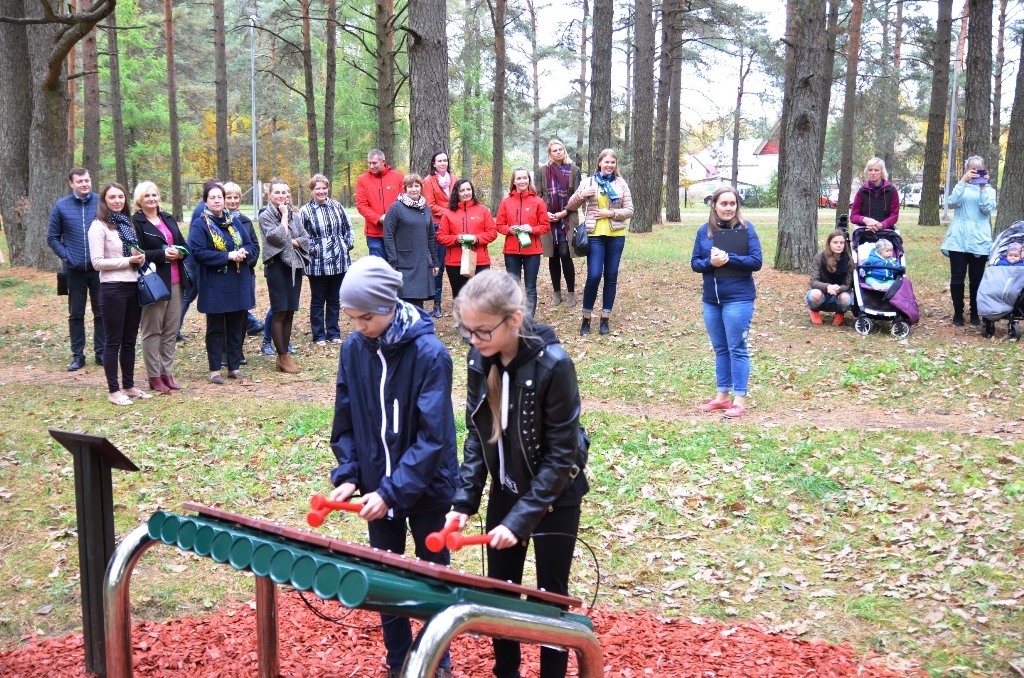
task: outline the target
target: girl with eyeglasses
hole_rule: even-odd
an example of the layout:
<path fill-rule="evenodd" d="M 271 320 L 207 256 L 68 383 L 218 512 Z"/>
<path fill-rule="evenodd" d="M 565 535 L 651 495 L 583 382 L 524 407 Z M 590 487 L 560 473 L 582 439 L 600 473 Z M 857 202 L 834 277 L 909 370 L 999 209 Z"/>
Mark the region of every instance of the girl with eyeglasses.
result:
<path fill-rule="evenodd" d="M 478 511 L 487 477 L 491 478 L 485 528 L 492 537 L 487 553 L 489 577 L 521 584 L 528 541 L 533 538 L 538 589 L 566 595 L 583 499 L 589 488 L 583 469 L 589 443 L 579 424 L 580 398 L 574 364 L 549 327 L 534 323 L 528 314 L 526 298 L 516 279 L 499 271 L 487 270 L 470 279 L 452 305 L 460 334 L 470 342 L 466 412 L 467 432 L 458 488 L 448 520 L 458 519 L 461 528 Z M 519 676 L 520 656 L 519 642 L 494 639 L 495 677 L 504 678 Z M 540 676 L 551 678 L 565 677 L 568 656 L 565 651 L 542 647 Z"/>

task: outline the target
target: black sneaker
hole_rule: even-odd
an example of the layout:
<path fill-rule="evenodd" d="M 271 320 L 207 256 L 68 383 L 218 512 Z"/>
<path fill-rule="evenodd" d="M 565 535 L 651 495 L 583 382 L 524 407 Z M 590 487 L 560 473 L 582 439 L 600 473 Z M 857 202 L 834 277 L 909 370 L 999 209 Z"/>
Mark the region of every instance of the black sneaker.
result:
<path fill-rule="evenodd" d="M 86 365 L 86 361 L 84 356 L 75 356 L 72 361 L 67 367 L 67 371 L 72 372 L 81 369 Z"/>
<path fill-rule="evenodd" d="M 261 350 L 264 355 L 271 356 L 276 356 L 276 352 L 271 342 L 266 341 L 261 344 Z"/>

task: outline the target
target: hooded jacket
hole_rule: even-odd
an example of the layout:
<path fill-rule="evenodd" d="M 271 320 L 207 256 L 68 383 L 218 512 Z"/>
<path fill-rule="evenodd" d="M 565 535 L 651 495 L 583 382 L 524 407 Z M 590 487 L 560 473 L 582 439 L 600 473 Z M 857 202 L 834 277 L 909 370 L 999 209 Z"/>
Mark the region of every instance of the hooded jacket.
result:
<path fill-rule="evenodd" d="M 514 189 L 500 203 L 496 219 L 497 232 L 506 235 L 503 253 L 522 256 L 542 254 L 543 249 L 540 235 L 550 232 L 550 222 L 548 216 L 546 203 L 532 190 L 522 193 Z M 516 234 L 509 229 L 516 225 L 529 225 L 532 229 L 530 233 L 530 246 L 522 247 Z"/>
<path fill-rule="evenodd" d="M 460 234 L 474 234 L 477 239 L 471 248 L 477 253 L 477 267 L 491 264 L 487 246 L 497 238 L 497 230 L 493 219 L 488 209 L 482 204 L 467 201 L 460 202 L 457 210 L 446 210 L 442 217 L 436 238 L 436 242 L 447 247 L 444 266 L 460 266 L 462 248 L 457 239 Z"/>
<path fill-rule="evenodd" d="M 88 232 L 95 218 L 99 199 L 96 193 L 90 192 L 86 198 L 79 198 L 75 192 L 55 202 L 49 218 L 46 242 L 68 269 L 79 271 L 93 270 L 88 245 Z"/>
<path fill-rule="evenodd" d="M 753 301 L 756 297 L 756 289 L 752 275 L 738 276 L 714 276 L 715 267 L 710 262 L 713 240 L 707 236 L 709 226 L 706 222 L 698 229 L 691 258 L 691 267 L 693 271 L 703 274 L 703 294 L 702 299 L 705 303 L 720 304 L 741 301 Z M 750 222 L 745 222 L 747 231 L 748 255 L 731 254 L 726 267 L 752 273 L 762 268 L 762 248 L 754 227 Z"/>
<path fill-rule="evenodd" d="M 869 217 L 881 222 L 880 229 L 892 229 L 899 219 L 900 201 L 898 191 L 889 181 L 883 180 L 878 187 L 873 186 L 868 182 L 864 182 L 857 192 L 851 207 L 850 221 L 855 224 L 863 224 L 864 217 Z"/>
<path fill-rule="evenodd" d="M 376 175 L 366 171 L 357 178 L 355 197 L 355 202 L 358 213 L 364 217 L 364 233 L 366 237 L 377 238 L 383 238 L 383 219 L 388 209 L 395 201 L 400 193 L 404 192 L 404 175 L 386 165 L 385 171 Z"/>
<path fill-rule="evenodd" d="M 356 332 L 351 333 L 342 345 L 337 376 L 335 412 L 331 436 L 331 447 L 339 464 L 330 474 L 332 484 L 354 483 L 364 495 L 376 491 L 396 519 L 420 513 L 449 511 L 456 487 L 458 472 L 455 424 L 451 398 L 452 380 L 452 361 L 447 349 L 434 333 L 434 324 L 427 312 L 415 307 L 416 320 L 396 343 L 387 345 Z"/>
<path fill-rule="evenodd" d="M 589 489 L 584 472 L 575 466 L 580 459 L 580 398 L 574 365 L 551 329 L 543 325 L 523 325 L 536 338 L 520 339 L 519 349 L 513 361 L 503 370 L 498 356 L 484 358 L 475 347 L 468 354 L 468 387 L 466 409 L 467 434 L 463 454 L 460 484 L 454 500 L 454 510 L 470 515 L 478 512 L 487 475 L 491 477 L 491 493 L 501 492 L 516 502 L 500 522 L 521 539 L 527 539 L 552 506 L 578 506 Z M 508 375 L 508 421 L 499 444 L 490 442 L 494 417 L 487 402 L 487 376 L 493 364 Z M 504 467 L 505 483 L 500 474 Z"/>

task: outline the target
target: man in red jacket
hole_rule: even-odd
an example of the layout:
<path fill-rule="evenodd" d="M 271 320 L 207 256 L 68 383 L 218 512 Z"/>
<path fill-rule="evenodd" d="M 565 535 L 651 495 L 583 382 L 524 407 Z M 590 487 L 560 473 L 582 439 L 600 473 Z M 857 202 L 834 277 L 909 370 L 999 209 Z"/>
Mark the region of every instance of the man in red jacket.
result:
<path fill-rule="evenodd" d="M 378 149 L 373 149 L 368 154 L 368 171 L 357 178 L 355 200 L 358 213 L 364 217 L 364 231 L 370 255 L 384 258 L 383 219 L 388 209 L 403 191 L 404 175 L 388 166 L 384 153 Z"/>

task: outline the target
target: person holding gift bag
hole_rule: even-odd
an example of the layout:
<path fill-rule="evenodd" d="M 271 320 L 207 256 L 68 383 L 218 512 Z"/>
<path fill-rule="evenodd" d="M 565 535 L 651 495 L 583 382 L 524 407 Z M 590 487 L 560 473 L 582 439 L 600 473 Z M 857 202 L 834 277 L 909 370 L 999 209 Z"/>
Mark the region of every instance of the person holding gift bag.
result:
<path fill-rule="evenodd" d="M 478 202 L 473 185 L 468 179 L 460 179 L 454 186 L 448 210 L 443 214 L 437 235 L 437 242 L 446 246 L 445 267 L 452 290 L 453 298 L 457 297 L 465 282 L 477 272 L 491 268 L 487 246 L 497 238 L 497 230 L 493 219 L 487 208 Z"/>
<path fill-rule="evenodd" d="M 504 258 L 506 271 L 518 280 L 521 272 L 524 278 L 530 318 L 535 316 L 537 305 L 537 281 L 542 251 L 541 235 L 551 231 L 546 204 L 538 195 L 532 183 L 529 171 L 524 167 L 518 167 L 513 171 L 509 194 L 499 205 L 496 222 L 497 231 L 505 235 Z"/>

